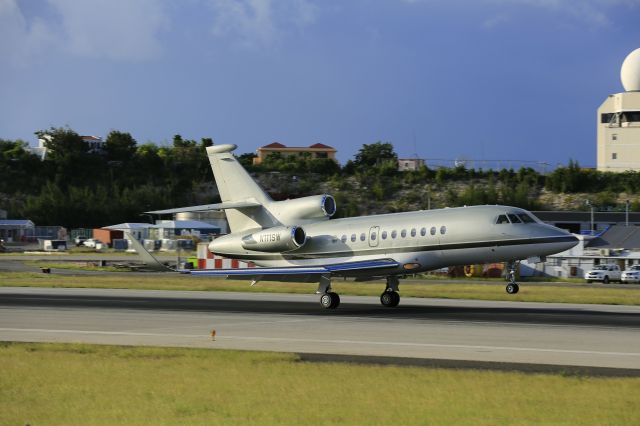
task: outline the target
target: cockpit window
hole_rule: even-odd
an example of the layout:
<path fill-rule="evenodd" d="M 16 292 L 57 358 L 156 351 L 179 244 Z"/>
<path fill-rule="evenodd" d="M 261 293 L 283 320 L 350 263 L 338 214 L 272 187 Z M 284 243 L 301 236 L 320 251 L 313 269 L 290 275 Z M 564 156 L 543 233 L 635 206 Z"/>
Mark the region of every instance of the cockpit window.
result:
<path fill-rule="evenodd" d="M 516 223 L 522 223 L 522 222 L 519 217 L 515 214 L 509 214 L 507 215 L 510 221 L 515 224 Z"/>
<path fill-rule="evenodd" d="M 507 220 L 507 216 L 503 214 L 504 215 L 499 215 L 496 221 L 496 224 L 508 224 L 510 223 L 508 219 Z"/>
<path fill-rule="evenodd" d="M 525 213 L 518 213 L 517 215 L 521 220 L 524 223 L 535 223 L 535 220 L 529 215 Z"/>

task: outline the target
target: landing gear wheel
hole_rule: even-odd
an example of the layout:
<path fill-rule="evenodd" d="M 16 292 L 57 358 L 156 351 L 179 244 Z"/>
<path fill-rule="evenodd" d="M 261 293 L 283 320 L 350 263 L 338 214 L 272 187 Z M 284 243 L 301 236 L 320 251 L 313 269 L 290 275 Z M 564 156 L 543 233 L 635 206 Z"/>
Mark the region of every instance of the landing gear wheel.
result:
<path fill-rule="evenodd" d="M 514 294 L 518 293 L 519 289 L 519 288 L 518 284 L 514 283 L 509 283 L 506 287 L 506 292 L 509 294 Z"/>
<path fill-rule="evenodd" d="M 381 294 L 380 299 L 382 305 L 386 307 L 395 307 L 399 305 L 400 299 L 398 292 L 394 291 L 386 291 Z"/>
<path fill-rule="evenodd" d="M 321 295 L 320 302 L 321 306 L 326 309 L 334 309 L 338 307 L 340 303 L 340 298 L 338 294 L 333 292 L 328 292 Z"/>

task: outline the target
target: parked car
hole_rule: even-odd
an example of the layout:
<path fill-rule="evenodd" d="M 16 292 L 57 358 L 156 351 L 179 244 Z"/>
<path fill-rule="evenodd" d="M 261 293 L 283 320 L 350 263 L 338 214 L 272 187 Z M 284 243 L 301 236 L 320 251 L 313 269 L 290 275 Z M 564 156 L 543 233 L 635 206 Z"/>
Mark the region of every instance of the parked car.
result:
<path fill-rule="evenodd" d="M 621 272 L 620 267 L 616 264 L 606 264 L 604 265 L 599 265 L 595 266 L 592 270 L 587 271 L 584 276 L 585 280 L 589 283 L 596 281 L 600 281 L 606 284 L 612 281 L 621 281 Z"/>
<path fill-rule="evenodd" d="M 84 246 L 92 248 L 97 248 L 98 243 L 99 244 L 101 245 L 103 244 L 100 240 L 91 238 L 90 239 L 86 239 L 83 243 Z"/>
<path fill-rule="evenodd" d="M 86 237 L 82 236 L 77 236 L 74 238 L 74 242 L 76 246 L 77 247 L 84 244 L 83 243 L 88 239 Z"/>
<path fill-rule="evenodd" d="M 638 265 L 634 265 L 632 266 L 628 269 L 622 272 L 621 278 L 621 282 L 626 283 L 639 283 L 640 281 L 640 264 Z"/>

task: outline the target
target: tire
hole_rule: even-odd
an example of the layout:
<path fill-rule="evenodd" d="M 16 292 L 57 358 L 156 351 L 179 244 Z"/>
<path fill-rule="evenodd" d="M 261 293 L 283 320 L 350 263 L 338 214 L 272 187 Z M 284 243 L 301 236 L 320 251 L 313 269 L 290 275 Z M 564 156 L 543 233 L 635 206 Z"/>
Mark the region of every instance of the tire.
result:
<path fill-rule="evenodd" d="M 610 281 L 608 276 L 605 276 L 603 279 L 603 284 L 608 284 Z"/>
<path fill-rule="evenodd" d="M 395 307 L 399 304 L 400 298 L 399 294 L 397 292 L 393 291 L 386 291 L 381 294 L 380 299 L 381 304 L 386 307 Z"/>
<path fill-rule="evenodd" d="M 320 302 L 321 306 L 326 309 L 334 309 L 338 307 L 340 303 L 340 299 L 338 293 L 329 292 L 321 295 Z"/>
<path fill-rule="evenodd" d="M 509 283 L 506 287 L 506 292 L 509 294 L 516 294 L 518 291 L 519 290 L 517 284 L 511 283 Z"/>

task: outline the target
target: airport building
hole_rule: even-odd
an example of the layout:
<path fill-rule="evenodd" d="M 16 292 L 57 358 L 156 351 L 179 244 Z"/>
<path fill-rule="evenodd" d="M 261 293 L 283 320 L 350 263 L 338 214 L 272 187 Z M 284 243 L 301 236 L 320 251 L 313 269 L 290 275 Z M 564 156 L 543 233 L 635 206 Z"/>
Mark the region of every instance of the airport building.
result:
<path fill-rule="evenodd" d="M 597 171 L 623 172 L 631 170 L 640 172 L 640 48 L 630 53 L 623 62 L 621 70 L 621 79 L 625 92 L 610 94 L 597 111 Z"/>

